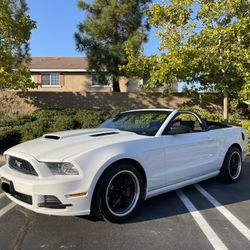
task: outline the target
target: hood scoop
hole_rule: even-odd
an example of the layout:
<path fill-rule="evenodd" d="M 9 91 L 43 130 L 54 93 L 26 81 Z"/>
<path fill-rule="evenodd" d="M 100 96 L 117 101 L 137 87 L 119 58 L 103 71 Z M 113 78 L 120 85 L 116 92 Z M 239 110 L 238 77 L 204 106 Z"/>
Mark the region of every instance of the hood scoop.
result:
<path fill-rule="evenodd" d="M 44 135 L 44 138 L 49 139 L 55 140 L 59 140 L 60 138 L 60 136 L 52 135 L 51 135 L 47 134 L 49 135 Z"/>
<path fill-rule="evenodd" d="M 101 133 L 89 135 L 92 137 L 97 137 L 111 135 L 115 134 L 119 134 L 119 132 L 108 132 L 104 133 Z"/>
<path fill-rule="evenodd" d="M 45 139 L 56 140 L 60 140 L 68 138 L 78 137 L 87 136 L 95 137 L 109 135 L 115 134 L 119 134 L 120 131 L 118 130 L 112 129 L 105 129 L 101 128 L 103 129 L 86 129 L 72 130 L 57 132 L 43 135 L 44 140 Z"/>

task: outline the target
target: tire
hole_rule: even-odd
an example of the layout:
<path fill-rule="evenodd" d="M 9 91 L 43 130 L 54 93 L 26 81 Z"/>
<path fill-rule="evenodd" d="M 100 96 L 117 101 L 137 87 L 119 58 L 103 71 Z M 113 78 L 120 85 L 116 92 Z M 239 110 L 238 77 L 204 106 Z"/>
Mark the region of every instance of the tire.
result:
<path fill-rule="evenodd" d="M 243 167 L 242 160 L 242 155 L 240 150 L 236 147 L 231 147 L 228 151 L 225 157 L 222 167 L 221 167 L 219 176 L 222 181 L 228 183 L 236 183 L 240 178 L 242 171 L 242 165 Z"/>
<path fill-rule="evenodd" d="M 139 171 L 135 166 L 128 162 L 123 162 L 112 165 L 102 176 L 99 181 L 95 190 L 92 204 L 91 211 L 94 215 L 100 218 L 113 223 L 119 223 L 127 219 L 131 216 L 141 203 L 143 199 L 144 195 L 144 190 L 142 177 Z"/>

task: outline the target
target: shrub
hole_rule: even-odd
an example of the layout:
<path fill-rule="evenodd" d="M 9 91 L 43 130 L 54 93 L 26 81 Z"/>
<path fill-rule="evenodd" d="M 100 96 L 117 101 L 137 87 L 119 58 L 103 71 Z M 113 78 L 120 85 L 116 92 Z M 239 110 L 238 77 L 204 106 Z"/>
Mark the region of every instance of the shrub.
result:
<path fill-rule="evenodd" d="M 41 136 L 48 131 L 49 125 L 50 127 L 50 123 L 49 119 L 41 119 L 30 123 L 23 125 L 20 132 L 21 132 L 21 141 L 25 141 L 33 139 Z"/>
<path fill-rule="evenodd" d="M 76 123 L 79 128 L 92 128 L 96 127 L 102 122 L 102 118 L 100 116 L 100 111 L 91 111 L 87 110 L 83 111 L 80 110 L 75 114 L 74 119 Z"/>
<path fill-rule="evenodd" d="M 205 111 L 201 109 L 189 107 L 182 107 L 178 109 L 182 110 L 186 110 L 195 112 L 199 114 L 202 118 L 207 120 L 214 121 L 222 122 L 223 120 L 223 116 L 221 114 L 217 113 L 211 113 L 207 111 Z"/>
<path fill-rule="evenodd" d="M 52 118 L 52 119 L 57 116 L 64 116 L 62 115 L 70 116 L 74 116 L 78 111 L 82 111 L 83 112 L 87 110 L 76 109 L 72 108 L 64 108 L 66 109 L 58 108 L 49 108 L 47 109 L 40 109 L 34 112 L 33 115 L 36 119 L 47 118 Z"/>
<path fill-rule="evenodd" d="M 73 121 L 72 117 L 64 115 L 58 115 L 53 118 L 53 121 L 50 122 L 49 131 L 53 132 L 57 131 L 61 131 L 66 130 L 75 129 L 74 123 L 74 119 Z"/>
<path fill-rule="evenodd" d="M 36 138 L 41 136 L 45 133 L 72 129 L 89 128 L 94 128 L 110 117 L 116 115 L 123 110 L 117 108 L 109 110 L 90 110 L 74 109 L 42 109 L 35 111 L 32 115 L 7 117 L 0 118 L 0 151 L 5 147 L 14 145 L 20 142 Z M 207 120 L 223 122 L 223 116 L 218 113 L 211 113 L 197 108 L 183 107 L 179 109 L 194 111 L 198 113 Z M 237 123 L 242 125 L 248 133 L 249 141 L 249 147 L 250 145 L 250 121 L 240 119 L 239 115 L 235 114 L 230 116 L 230 123 L 236 124 Z"/>
<path fill-rule="evenodd" d="M 21 137 L 22 137 L 20 132 L 20 128 L 18 127 L 3 127 L 1 128 L 0 129 L 0 152 L 4 151 L 7 148 L 13 145 L 17 144 L 21 141 Z"/>
<path fill-rule="evenodd" d="M 36 111 L 35 111 L 32 116 L 36 118 L 36 119 L 51 118 L 53 119 L 55 116 L 61 115 L 63 114 L 63 110 L 61 109 L 40 109 Z"/>
<path fill-rule="evenodd" d="M 178 108 L 182 110 L 187 110 L 196 112 L 197 113 L 206 120 L 211 121 L 223 122 L 223 115 L 219 113 L 211 113 L 202 109 L 195 108 L 189 107 L 181 107 L 183 108 Z M 237 114 L 231 114 L 229 118 L 229 123 L 232 124 L 239 124 L 241 120 L 241 117 Z"/>
<path fill-rule="evenodd" d="M 88 128 L 92 128 L 96 127 L 105 120 L 112 115 L 116 114 L 120 111 L 116 109 L 109 111 L 88 110 L 74 109 L 41 109 L 34 112 L 33 114 L 21 128 L 21 140 L 24 141 L 32 139 L 38 137 L 42 136 L 44 133 L 60 131 L 73 129 Z"/>
<path fill-rule="evenodd" d="M 12 117 L 6 116 L 8 117 L 2 117 L 0 120 L 0 128 L 5 127 L 13 127 L 23 125 L 27 123 L 27 122 L 31 122 L 35 120 L 36 119 L 35 117 L 26 115 L 27 116 L 16 116 Z"/>
<path fill-rule="evenodd" d="M 248 148 L 250 151 L 250 120 L 242 120 L 241 123 L 241 125 L 245 130 L 248 136 Z"/>

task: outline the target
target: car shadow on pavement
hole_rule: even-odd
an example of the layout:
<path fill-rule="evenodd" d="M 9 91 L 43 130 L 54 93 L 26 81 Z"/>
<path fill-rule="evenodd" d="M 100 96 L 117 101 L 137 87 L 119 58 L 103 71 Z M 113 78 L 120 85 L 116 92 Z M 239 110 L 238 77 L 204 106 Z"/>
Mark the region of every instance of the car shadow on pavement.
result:
<path fill-rule="evenodd" d="M 123 224 L 127 224 L 136 223 L 172 217 L 173 216 L 185 214 L 189 212 L 179 198 L 175 191 L 173 191 L 149 199 L 143 202 L 138 210 L 134 213 L 130 219 L 126 220 Z M 222 183 L 217 177 L 198 183 L 214 197 L 223 205 L 230 205 L 238 203 L 245 201 L 249 201 L 249 211 L 250 209 L 250 194 L 249 190 L 250 176 L 250 162 L 244 164 L 244 166 L 241 178 L 237 183 L 230 184 L 226 183 Z M 209 209 L 214 207 L 210 202 L 205 199 L 195 188 L 193 185 L 185 187 L 182 189 L 187 196 L 199 201 L 199 210 L 204 210 Z M 94 222 L 98 222 L 100 220 L 91 216 L 82 216 L 81 218 Z"/>
<path fill-rule="evenodd" d="M 244 167 L 242 173 L 241 179 L 236 183 L 230 183 L 230 184 L 221 182 L 217 177 L 198 183 L 215 198 L 223 205 L 231 205 L 242 202 L 249 201 L 249 211 L 250 209 L 250 190 L 249 186 L 250 180 L 250 161 L 244 163 Z M 178 197 L 175 191 L 154 197 L 145 201 L 142 205 L 131 218 L 124 223 L 135 223 L 149 220 L 153 220 L 161 218 L 168 218 L 172 216 L 188 213 L 188 211 L 184 205 Z M 182 188 L 184 192 L 188 196 L 192 197 L 200 202 L 199 210 L 205 210 L 215 207 L 203 197 L 194 187 L 193 185 Z"/>
<path fill-rule="evenodd" d="M 165 218 L 173 216 L 177 214 L 182 214 L 187 212 L 184 206 L 181 202 L 180 200 L 176 199 L 176 195 L 175 192 L 171 192 L 151 198 L 143 202 L 140 207 L 131 217 L 131 218 L 123 222 L 123 224 L 134 223 L 145 221 L 153 220 L 161 218 Z M 91 216 L 79 216 L 79 218 L 85 219 L 94 222 L 102 221 L 101 220 L 95 217 L 90 215 Z"/>

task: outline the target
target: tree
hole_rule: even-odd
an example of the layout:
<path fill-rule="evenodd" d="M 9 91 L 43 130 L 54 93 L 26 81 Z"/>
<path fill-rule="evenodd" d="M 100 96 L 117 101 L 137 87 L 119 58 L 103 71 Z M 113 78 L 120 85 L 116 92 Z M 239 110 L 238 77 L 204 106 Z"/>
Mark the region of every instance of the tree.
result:
<path fill-rule="evenodd" d="M 36 27 L 35 22 L 31 20 L 27 13 L 27 6 L 25 0 L 0 0 L 0 68 L 0 88 L 5 89 L 20 89 L 25 90 L 30 87 L 34 87 L 34 83 L 32 83 L 30 73 L 24 64 L 28 62 L 29 58 L 29 41 L 32 29 Z"/>
<path fill-rule="evenodd" d="M 146 31 L 150 28 L 144 15 L 147 4 L 152 0 L 94 0 L 92 4 L 88 4 L 81 0 L 78 3 L 78 7 L 87 13 L 87 18 L 79 24 L 78 29 L 75 35 L 77 50 L 81 52 L 86 52 L 90 65 L 88 70 L 97 72 L 103 77 L 105 73 L 113 78 L 113 90 L 119 92 L 119 76 L 124 76 L 124 71 L 119 68 L 119 65 L 127 65 L 127 56 L 125 52 L 125 47 L 128 47 L 134 51 L 138 51 L 142 43 L 147 40 L 147 36 Z"/>
<path fill-rule="evenodd" d="M 149 20 L 150 24 L 156 27 L 158 31 L 157 34 L 161 39 L 160 50 L 161 54 L 146 57 L 141 53 L 136 53 L 128 48 L 127 51 L 129 62 L 127 66 L 122 68 L 128 72 L 138 76 L 142 74 L 148 74 L 150 79 L 148 86 L 157 80 L 158 84 L 171 83 L 176 77 L 179 81 L 183 81 L 195 86 L 196 82 L 200 84 L 200 89 L 207 90 L 212 88 L 224 94 L 224 120 L 228 121 L 228 96 L 237 96 L 240 94 L 244 98 L 249 97 L 250 71 L 250 4 L 249 0 L 191 0 L 172 0 L 167 3 L 157 4 L 153 4 L 148 12 Z M 145 70 L 149 67 L 149 71 Z"/>
<path fill-rule="evenodd" d="M 243 86 L 240 92 L 239 93 L 240 100 L 244 103 L 250 106 L 250 84 L 247 84 L 243 85 Z"/>

